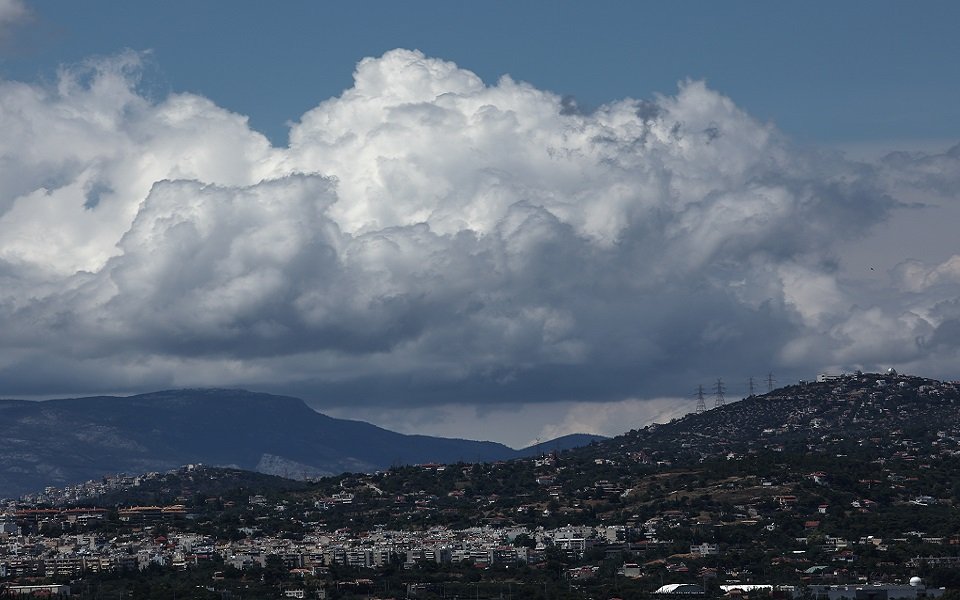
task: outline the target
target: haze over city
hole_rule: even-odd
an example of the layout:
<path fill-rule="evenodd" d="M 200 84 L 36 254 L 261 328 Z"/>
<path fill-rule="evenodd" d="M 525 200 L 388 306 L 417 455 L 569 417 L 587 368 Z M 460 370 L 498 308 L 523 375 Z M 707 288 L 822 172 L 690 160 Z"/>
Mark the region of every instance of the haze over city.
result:
<path fill-rule="evenodd" d="M 181 387 L 232 387 L 299 396 L 329 415 L 366 420 L 398 431 L 501 441 L 515 447 L 572 432 L 611 434 L 693 411 L 696 387 L 724 378 L 729 398 L 746 395 L 748 377 L 788 382 L 826 372 L 896 370 L 954 380 L 960 346 L 960 203 L 960 42 L 954 31 L 960 12 L 954 3 L 813 2 L 789 6 L 752 2 L 590 6 L 567 2 L 473 5 L 437 2 L 342 5 L 166 2 L 158 5 L 0 1 L 0 397 L 38 398 L 142 392 Z"/>

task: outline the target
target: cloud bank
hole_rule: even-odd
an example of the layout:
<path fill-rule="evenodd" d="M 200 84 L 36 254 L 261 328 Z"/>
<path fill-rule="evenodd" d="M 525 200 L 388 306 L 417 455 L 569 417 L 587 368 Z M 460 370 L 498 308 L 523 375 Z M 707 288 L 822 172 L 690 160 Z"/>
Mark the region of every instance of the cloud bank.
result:
<path fill-rule="evenodd" d="M 585 113 L 568 99 L 505 77 L 490 85 L 459 66 L 404 49 L 359 62 L 352 87 L 320 104 L 291 125 L 288 147 L 275 147 L 237 115 L 195 94 L 174 94 L 156 100 L 138 91 L 142 57 L 134 52 L 63 68 L 55 85 L 0 81 L 0 357 L 4 395 L 137 391 L 165 386 L 232 385 L 297 393 L 325 404 L 411 405 L 567 401 L 610 401 L 681 394 L 717 376 L 811 375 L 820 370 L 896 366 L 945 376 L 960 350 L 960 256 L 901 256 L 878 278 L 866 282 L 848 269 L 844 248 L 917 209 L 955 210 L 960 146 L 941 155 L 893 154 L 874 164 L 851 162 L 836 152 L 800 147 L 699 81 L 682 81 L 675 95 L 620 100 Z"/>

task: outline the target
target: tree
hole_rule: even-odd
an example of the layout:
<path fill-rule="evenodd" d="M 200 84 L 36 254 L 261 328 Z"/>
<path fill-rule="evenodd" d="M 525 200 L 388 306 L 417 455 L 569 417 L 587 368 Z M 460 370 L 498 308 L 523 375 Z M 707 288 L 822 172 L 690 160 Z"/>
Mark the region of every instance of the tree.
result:
<path fill-rule="evenodd" d="M 537 542 L 529 534 L 525 533 L 521 533 L 514 538 L 513 543 L 513 547 L 520 547 L 535 548 Z"/>
<path fill-rule="evenodd" d="M 271 584 L 280 583 L 286 579 L 288 571 L 281 557 L 275 554 L 267 555 L 266 563 L 263 572 L 263 579 L 265 583 Z"/>

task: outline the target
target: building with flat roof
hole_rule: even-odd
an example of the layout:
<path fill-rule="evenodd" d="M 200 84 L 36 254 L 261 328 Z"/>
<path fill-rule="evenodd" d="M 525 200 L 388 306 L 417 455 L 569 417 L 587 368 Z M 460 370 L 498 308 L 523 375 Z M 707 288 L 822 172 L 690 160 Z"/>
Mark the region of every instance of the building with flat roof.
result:
<path fill-rule="evenodd" d="M 938 598 L 945 593 L 946 588 L 927 588 L 919 577 L 914 577 L 909 585 L 899 584 L 828 585 L 810 585 L 808 588 L 815 600 L 917 600 L 931 598 Z"/>

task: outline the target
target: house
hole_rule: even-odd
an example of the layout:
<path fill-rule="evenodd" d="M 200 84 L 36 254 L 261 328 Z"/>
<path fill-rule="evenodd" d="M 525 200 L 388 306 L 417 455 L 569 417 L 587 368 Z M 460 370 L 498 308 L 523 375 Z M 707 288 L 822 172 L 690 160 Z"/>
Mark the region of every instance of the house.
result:
<path fill-rule="evenodd" d="M 719 545 L 714 543 L 713 544 L 705 542 L 698 545 L 690 545 L 690 553 L 701 556 L 707 556 L 718 555 L 720 554 Z"/>
<path fill-rule="evenodd" d="M 775 496 L 774 500 L 778 502 L 780 506 L 786 508 L 791 507 L 797 503 L 797 497 L 794 495 L 783 495 L 779 496 Z"/>
<path fill-rule="evenodd" d="M 639 564 L 635 563 L 625 563 L 620 570 L 619 574 L 629 578 L 638 578 L 642 576 L 642 569 Z"/>

